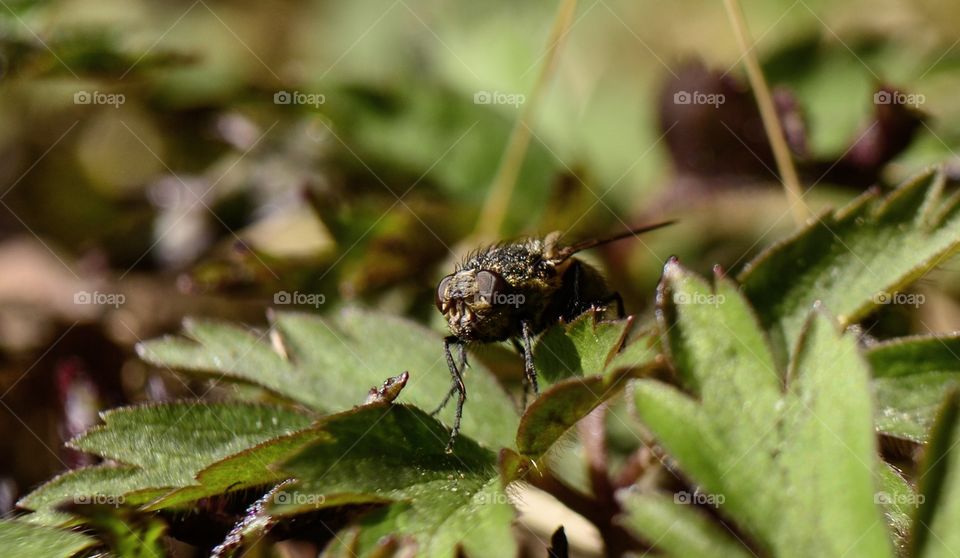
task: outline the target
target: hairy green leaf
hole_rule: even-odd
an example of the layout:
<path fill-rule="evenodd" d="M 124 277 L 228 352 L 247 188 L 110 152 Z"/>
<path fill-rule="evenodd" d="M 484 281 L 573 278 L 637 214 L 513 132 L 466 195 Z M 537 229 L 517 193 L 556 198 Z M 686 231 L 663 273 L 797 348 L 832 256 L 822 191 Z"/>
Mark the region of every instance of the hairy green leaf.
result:
<path fill-rule="evenodd" d="M 613 321 L 598 320 L 592 312 L 586 312 L 568 324 L 558 324 L 548 329 L 538 340 L 534 348 L 534 363 L 545 387 L 565 378 L 595 375 L 602 373 L 621 348 L 632 324 L 632 319 Z"/>
<path fill-rule="evenodd" d="M 890 556 L 891 548 L 876 500 L 877 468 L 877 452 L 869 385 L 869 372 L 858 350 L 856 339 L 852 335 L 841 336 L 834 321 L 820 312 L 815 312 L 802 332 L 789 373 L 790 381 L 781 427 L 786 439 L 780 460 L 784 467 L 783 488 L 788 497 L 782 502 L 784 527 L 778 538 L 781 555 L 860 556 Z"/>
<path fill-rule="evenodd" d="M 359 556 L 367 556 L 383 536 L 390 535 L 414 537 L 418 542 L 421 556 L 453 557 L 460 544 L 470 556 L 513 556 L 516 552 L 515 543 L 509 532 L 514 512 L 500 486 L 494 454 L 461 435 L 451 455 L 443 452 L 447 431 L 439 422 L 414 406 L 372 404 L 325 418 L 318 426 L 330 437 L 308 447 L 282 465 L 282 469 L 297 479 L 273 505 L 274 513 L 291 514 L 330 504 L 383 502 L 389 504 L 363 518 L 357 543 Z"/>
<path fill-rule="evenodd" d="M 960 544 L 960 532 L 957 528 L 960 517 L 960 451 L 956 450 L 960 442 L 960 390 L 950 389 L 940 410 L 926 449 L 919 476 L 919 506 L 914 520 L 911 556 L 922 558 L 945 558 L 955 556 Z"/>
<path fill-rule="evenodd" d="M 667 451 L 679 464 L 680 468 L 707 492 L 715 494 L 727 491 L 726 476 L 727 468 L 723 461 L 726 457 L 722 437 L 714 433 L 707 414 L 697 401 L 667 383 L 651 380 L 635 380 L 632 386 L 638 416 L 653 432 L 655 436 Z M 732 502 L 725 497 L 725 505 L 742 508 L 750 502 Z"/>
<path fill-rule="evenodd" d="M 756 308 L 762 322 L 771 334 L 776 350 L 784 355 L 794 347 L 811 305 L 818 300 L 845 326 L 856 322 L 880 304 L 888 303 L 897 293 L 957 250 L 960 245 L 960 195 L 941 200 L 945 177 L 941 171 L 931 169 L 910 180 L 883 198 L 875 191 L 866 193 L 842 210 L 826 214 L 811 222 L 794 236 L 774 245 L 746 266 L 740 277 L 744 292 Z"/>
<path fill-rule="evenodd" d="M 732 284 L 721 279 L 714 289 L 673 262 L 667 264 L 660 292 L 662 326 L 667 333 L 667 346 L 679 376 L 698 399 L 694 399 L 664 384 L 643 380 L 635 382 L 634 393 L 639 416 L 694 482 L 715 498 L 722 512 L 732 518 L 762 546 L 780 556 L 839 555 L 890 556 L 890 546 L 876 499 L 876 486 L 882 486 L 873 431 L 868 369 L 852 336 L 841 336 L 832 320 L 817 311 L 802 331 L 787 375 L 780 373 L 773 363 L 772 352 L 748 306 Z"/>
<path fill-rule="evenodd" d="M 659 360 L 649 335 L 638 336 L 624 347 L 624 341 L 631 328 L 633 318 L 613 322 L 599 320 L 589 312 L 568 324 L 559 324 L 549 329 L 535 346 L 535 363 L 541 376 L 547 379 L 548 388 L 524 411 L 516 437 L 517 449 L 524 455 L 535 459 L 545 454 L 562 435 L 598 406 L 620 392 L 631 374 L 638 374 Z"/>
<path fill-rule="evenodd" d="M 48 513 L 61 502 L 142 505 L 175 489 L 191 488 L 195 497 L 219 493 L 228 488 L 238 489 L 270 482 L 275 475 L 268 474 L 267 467 L 275 456 L 249 452 L 230 461 L 230 477 L 223 475 L 204 488 L 199 487 L 196 476 L 203 469 L 228 457 L 275 438 L 288 435 L 309 425 L 312 417 L 279 407 L 242 403 L 181 402 L 120 408 L 103 414 L 105 424 L 92 429 L 70 443 L 73 447 L 121 463 L 95 466 L 67 472 L 50 481 L 22 499 L 19 506 Z M 52 513 L 50 520 L 62 520 L 62 516 Z"/>
<path fill-rule="evenodd" d="M 727 490 L 727 504 L 750 525 L 762 525 L 769 522 L 775 506 L 770 500 L 776 491 L 777 479 L 773 475 L 773 453 L 778 443 L 778 433 L 775 424 L 781 397 L 782 379 L 774 363 L 773 356 L 746 301 L 731 281 L 721 278 L 714 289 L 707 282 L 684 269 L 674 260 L 665 266 L 658 297 L 660 301 L 659 317 L 671 358 L 684 385 L 700 398 L 700 408 L 708 429 L 705 435 L 719 444 L 717 460 L 721 467 L 719 473 Z"/>
<path fill-rule="evenodd" d="M 517 432 L 516 446 L 522 454 L 534 458 L 541 456 L 568 430 L 617 391 L 616 386 L 605 386 L 603 378 L 598 375 L 587 378 L 569 378 L 553 385 L 526 409 Z"/>
<path fill-rule="evenodd" d="M 910 535 L 912 520 L 920 499 L 913 487 L 906 481 L 900 472 L 892 466 L 878 459 L 881 463 L 878 468 L 877 491 L 874 502 L 878 502 L 883 510 L 890 533 L 898 556 L 903 555 L 902 549 L 906 548 Z"/>
<path fill-rule="evenodd" d="M 0 520 L 0 547 L 5 558 L 35 558 L 41 556 L 45 558 L 70 558 L 83 550 L 98 544 L 94 539 L 82 534 L 62 529 L 38 525 L 16 520 Z"/>
<path fill-rule="evenodd" d="M 874 373 L 874 387 L 878 404 L 876 420 L 877 429 L 886 434 L 920 442 L 925 442 L 943 397 L 952 385 L 960 384 L 960 337 L 909 337 L 882 343 L 872 347 L 865 353 Z"/>
<path fill-rule="evenodd" d="M 277 313 L 268 332 L 257 332 L 224 323 L 189 321 L 183 325 L 186 338 L 170 337 L 144 343 L 138 346 L 141 357 L 157 365 L 214 374 L 259 385 L 290 399 L 324 412 L 339 412 L 362 403 L 370 388 L 405 370 L 410 371 L 410 380 L 397 401 L 434 409 L 449 391 L 451 379 L 445 360 L 440 336 L 412 322 L 391 316 L 348 308 L 329 318 L 297 313 Z M 472 363 L 465 376 L 470 401 L 463 415 L 462 432 L 492 448 L 510 444 L 518 423 L 517 409 L 490 373 L 477 363 Z M 440 416 L 452 423 L 453 405 L 449 405 Z"/>
<path fill-rule="evenodd" d="M 203 498 L 215 495 L 281 481 L 286 478 L 271 466 L 277 462 L 292 455 L 307 444 L 323 438 L 325 434 L 320 430 L 311 428 L 271 439 L 211 464 L 196 474 L 197 483 L 181 487 L 168 492 L 146 505 L 145 509 L 154 510 L 182 505 Z"/>
<path fill-rule="evenodd" d="M 723 529 L 720 525 L 694 506 L 680 501 L 676 497 L 659 494 L 642 493 L 632 490 L 624 490 L 617 495 L 626 513 L 618 518 L 619 522 L 639 535 L 642 539 L 654 544 L 657 549 L 665 551 L 668 556 L 679 558 L 698 556 L 720 556 L 732 558 L 749 558 L 755 554 L 737 540 L 736 535 Z"/>

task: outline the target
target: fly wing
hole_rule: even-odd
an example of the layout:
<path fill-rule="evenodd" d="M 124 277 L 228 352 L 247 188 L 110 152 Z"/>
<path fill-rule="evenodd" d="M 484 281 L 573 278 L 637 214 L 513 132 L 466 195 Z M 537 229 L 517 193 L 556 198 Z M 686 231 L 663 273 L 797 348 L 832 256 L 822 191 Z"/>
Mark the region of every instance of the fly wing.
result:
<path fill-rule="evenodd" d="M 564 247 L 556 251 L 556 257 L 555 261 L 560 262 L 581 251 L 612 242 L 623 239 L 637 236 L 643 233 L 652 231 L 675 223 L 675 221 L 671 220 L 630 229 L 610 237 L 582 241 L 569 246 Z"/>

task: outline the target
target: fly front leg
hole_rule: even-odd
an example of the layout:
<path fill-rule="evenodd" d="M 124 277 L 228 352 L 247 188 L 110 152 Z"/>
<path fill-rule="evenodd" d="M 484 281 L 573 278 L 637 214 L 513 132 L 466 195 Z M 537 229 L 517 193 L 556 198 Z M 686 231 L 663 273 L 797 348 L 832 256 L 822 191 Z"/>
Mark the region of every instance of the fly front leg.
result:
<path fill-rule="evenodd" d="M 453 378 L 453 382 L 437 408 L 430 412 L 430 416 L 436 416 L 446 407 L 454 393 L 457 393 L 462 382 L 457 383 L 457 378 L 462 378 L 462 372 L 471 366 L 467 359 L 467 346 L 455 337 L 450 336 L 443 340 L 443 348 L 447 358 L 447 366 L 450 370 L 450 374 Z M 460 350 L 460 367 L 458 372 L 453 372 L 458 368 L 453 364 L 453 356 L 450 352 L 450 345 L 456 343 Z"/>
<path fill-rule="evenodd" d="M 458 375 L 453 372 L 456 366 L 452 364 L 452 356 L 449 345 L 456 343 L 459 349 L 459 361 L 460 359 L 459 372 L 461 373 L 470 366 L 467 356 L 466 345 L 453 336 L 444 339 L 446 359 L 449 368 L 454 379 L 450 388 L 440 404 L 429 414 L 434 417 L 441 412 L 455 393 L 459 390 L 457 379 Z"/>
<path fill-rule="evenodd" d="M 452 377 L 452 384 L 450 389 L 439 407 L 435 410 L 433 414 L 438 413 L 447 403 L 455 392 L 458 396 L 454 422 L 449 440 L 445 449 L 446 453 L 452 453 L 454 444 L 460 430 L 463 408 L 466 398 L 466 390 L 462 375 L 462 372 L 455 362 L 450 348 L 453 343 L 459 345 L 459 354 L 461 362 L 461 366 L 466 366 L 466 350 L 463 343 L 459 339 L 454 336 L 449 336 L 444 338 L 444 349 L 446 361 Z"/>
<path fill-rule="evenodd" d="M 459 347 L 460 370 L 463 371 L 470 367 L 468 360 L 466 348 L 466 344 L 462 342 L 458 343 Z"/>

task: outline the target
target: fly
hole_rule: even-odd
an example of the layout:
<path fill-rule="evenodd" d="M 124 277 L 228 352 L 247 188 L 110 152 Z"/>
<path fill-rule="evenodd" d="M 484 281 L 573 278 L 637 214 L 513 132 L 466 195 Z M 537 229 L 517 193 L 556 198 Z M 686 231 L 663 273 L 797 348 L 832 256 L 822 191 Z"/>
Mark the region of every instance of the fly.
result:
<path fill-rule="evenodd" d="M 467 365 L 466 348 L 467 343 L 490 343 L 510 340 L 524 358 L 524 405 L 529 387 L 538 395 L 537 373 L 534 367 L 532 345 L 534 337 L 558 322 L 569 322 L 591 308 L 605 308 L 615 302 L 619 317 L 624 317 L 623 301 L 619 293 L 610 290 L 600 272 L 593 267 L 574 257 L 580 251 L 661 228 L 673 222 L 669 221 L 640 227 L 607 238 L 588 240 L 568 245 L 561 244 L 559 232 L 511 243 L 501 243 L 482 249 L 466 258 L 454 271 L 439 282 L 435 296 L 436 306 L 446 319 L 451 334 L 444 338 L 445 358 L 452 377 L 452 386 L 434 414 L 442 410 L 453 396 L 457 394 L 457 405 L 454 423 L 446 450 L 450 453 L 459 431 L 466 394 L 462 373 Z M 454 345 L 458 351 L 458 365 L 451 350 Z"/>

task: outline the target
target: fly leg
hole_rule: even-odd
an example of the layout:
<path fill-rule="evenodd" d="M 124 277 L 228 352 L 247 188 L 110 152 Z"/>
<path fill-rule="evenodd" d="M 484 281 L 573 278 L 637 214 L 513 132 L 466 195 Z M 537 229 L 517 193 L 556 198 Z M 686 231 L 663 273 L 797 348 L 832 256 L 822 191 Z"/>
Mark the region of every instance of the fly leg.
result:
<path fill-rule="evenodd" d="M 618 319 L 623 319 L 626 315 L 625 308 L 622 297 L 618 292 L 612 292 L 598 299 L 585 299 L 583 291 L 584 275 L 583 265 L 576 261 L 571 264 L 570 272 L 570 287 L 569 300 L 565 315 L 561 317 L 568 323 L 584 312 L 592 310 L 597 318 L 601 317 L 605 309 L 612 303 L 616 304 L 617 315 Z"/>
<path fill-rule="evenodd" d="M 523 390 L 522 392 L 521 407 L 521 411 L 525 410 L 527 403 L 530 387 L 530 383 L 528 379 L 528 375 L 526 373 L 526 360 L 525 356 L 526 352 L 523 345 L 517 338 L 513 338 L 511 341 L 518 354 L 524 357 L 525 361 L 524 370 L 524 374 L 521 382 Z"/>
<path fill-rule="evenodd" d="M 566 313 L 563 321 L 570 322 L 585 310 L 581 302 L 580 286 L 582 269 L 579 261 L 575 261 L 571 264 L 572 282 L 572 290 Z"/>
<path fill-rule="evenodd" d="M 539 395 L 539 390 L 536 370 L 535 370 L 533 357 L 532 342 L 533 335 L 531 326 L 529 321 L 524 320 L 522 323 L 522 328 L 524 367 L 524 371 L 526 382 L 524 396 L 524 405 L 526 402 L 526 392 L 527 386 L 532 387 L 535 396 Z"/>
<path fill-rule="evenodd" d="M 622 319 L 626 316 L 624 304 L 622 297 L 619 292 L 615 291 L 597 301 L 597 305 L 604 308 L 612 302 L 616 304 L 617 314 L 618 319 Z"/>
<path fill-rule="evenodd" d="M 452 385 L 450 390 L 438 409 L 434 413 L 436 413 L 443 408 L 452 396 L 455 391 L 458 396 L 455 417 L 450 437 L 445 449 L 446 453 L 452 453 L 453 447 L 460 430 L 463 408 L 466 398 L 466 390 L 461 371 L 454 360 L 450 347 L 453 343 L 459 345 L 459 354 L 461 361 L 461 366 L 466 366 L 466 351 L 463 343 L 453 336 L 444 337 L 444 350 L 447 364 L 452 376 Z"/>
<path fill-rule="evenodd" d="M 460 364 L 459 369 L 461 372 L 470 367 L 467 357 L 466 346 L 455 338 L 450 338 L 449 344 L 445 338 L 445 349 L 448 366 L 454 379 L 450 388 L 445 396 L 439 406 L 434 409 L 429 415 L 436 416 L 444 409 L 451 398 L 459 389 L 456 379 L 457 375 L 453 373 L 454 368 L 450 364 L 452 356 L 448 345 L 456 343 L 459 348 L 459 356 Z"/>

